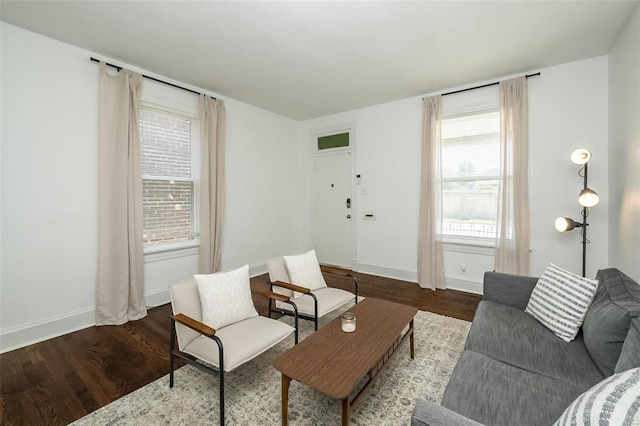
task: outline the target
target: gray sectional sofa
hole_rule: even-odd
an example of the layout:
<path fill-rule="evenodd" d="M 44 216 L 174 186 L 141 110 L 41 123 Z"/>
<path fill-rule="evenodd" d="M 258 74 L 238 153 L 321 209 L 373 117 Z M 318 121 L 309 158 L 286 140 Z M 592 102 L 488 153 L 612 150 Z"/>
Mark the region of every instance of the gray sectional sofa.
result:
<path fill-rule="evenodd" d="M 487 272 L 484 278 L 484 299 L 478 307 L 465 345 L 465 349 L 454 370 L 440 405 L 423 399 L 418 400 L 412 416 L 412 425 L 527 425 L 552 425 L 576 398 L 597 383 L 617 372 L 640 366 L 640 285 L 615 268 L 598 271 L 599 286 L 578 336 L 570 343 L 565 342 L 524 311 L 537 278 Z"/>

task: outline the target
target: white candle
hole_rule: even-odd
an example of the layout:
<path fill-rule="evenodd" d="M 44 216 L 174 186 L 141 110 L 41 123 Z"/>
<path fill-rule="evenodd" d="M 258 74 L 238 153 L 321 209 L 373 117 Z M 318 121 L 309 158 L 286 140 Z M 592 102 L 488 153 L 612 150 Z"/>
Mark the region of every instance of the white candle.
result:
<path fill-rule="evenodd" d="M 355 331 L 356 327 L 355 324 L 349 323 L 343 323 L 342 326 L 342 331 L 347 332 L 351 332 Z"/>
<path fill-rule="evenodd" d="M 354 314 L 350 312 L 345 312 L 342 316 L 341 328 L 343 332 L 349 332 L 347 333 L 354 332 L 356 329 L 356 318 Z"/>

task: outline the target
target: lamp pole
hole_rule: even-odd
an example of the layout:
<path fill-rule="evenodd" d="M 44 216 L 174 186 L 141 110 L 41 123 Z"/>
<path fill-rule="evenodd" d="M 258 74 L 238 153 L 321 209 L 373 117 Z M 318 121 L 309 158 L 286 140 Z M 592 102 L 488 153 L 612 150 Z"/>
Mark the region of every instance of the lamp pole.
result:
<path fill-rule="evenodd" d="M 581 230 L 582 238 L 582 243 L 583 247 L 582 252 L 582 276 L 586 278 L 586 249 L 588 240 L 587 239 L 587 228 L 588 224 L 586 221 L 587 212 L 587 208 L 583 207 L 582 211 L 583 221 Z"/>
<path fill-rule="evenodd" d="M 570 231 L 575 228 L 581 228 L 582 242 L 582 276 L 586 278 L 586 245 L 590 242 L 587 238 L 587 218 L 589 214 L 589 207 L 595 207 L 599 202 L 599 198 L 596 192 L 588 188 L 588 163 L 591 157 L 591 153 L 585 149 L 577 149 L 571 155 L 571 159 L 574 164 L 583 165 L 582 169 L 577 173 L 583 177 L 583 189 L 580 193 L 578 199 L 579 203 L 582 207 L 581 216 L 582 214 L 582 223 L 577 223 L 570 218 L 562 217 L 556 218 L 556 229 L 560 232 Z"/>
<path fill-rule="evenodd" d="M 582 225 L 581 229 L 582 239 L 582 276 L 586 278 L 586 259 L 587 235 L 587 227 L 588 225 L 587 221 L 588 211 L 587 207 L 583 206 L 582 211 Z M 584 164 L 584 189 L 588 188 L 587 187 L 588 163 Z"/>

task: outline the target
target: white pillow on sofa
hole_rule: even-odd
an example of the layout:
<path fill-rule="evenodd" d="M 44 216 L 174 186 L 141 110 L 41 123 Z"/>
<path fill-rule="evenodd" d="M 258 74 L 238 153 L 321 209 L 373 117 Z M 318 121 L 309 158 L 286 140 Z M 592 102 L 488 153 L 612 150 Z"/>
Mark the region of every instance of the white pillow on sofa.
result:
<path fill-rule="evenodd" d="M 586 424 L 597 425 L 640 425 L 640 368 L 634 368 L 614 375 L 600 382 L 578 397 L 565 411 L 556 422 L 554 426 L 582 425 Z"/>
<path fill-rule="evenodd" d="M 586 313 L 594 298 L 598 285 L 598 280 L 581 277 L 563 269 L 551 263 L 542 274 L 533 290 L 525 311 L 544 325 L 566 342 L 572 341 L 576 336 L 584 320 Z"/>
<path fill-rule="evenodd" d="M 202 312 L 202 322 L 212 327 L 216 330 L 226 326 L 258 315 L 253 303 L 251 295 L 248 264 L 238 269 L 224 272 L 194 275 L 200 297 Z"/>
<path fill-rule="evenodd" d="M 284 256 L 287 271 L 292 284 L 308 288 L 313 291 L 318 289 L 327 287 L 326 283 L 320 269 L 315 250 L 299 255 L 289 256 Z M 297 298 L 303 295 L 304 293 L 294 292 L 294 297 Z"/>

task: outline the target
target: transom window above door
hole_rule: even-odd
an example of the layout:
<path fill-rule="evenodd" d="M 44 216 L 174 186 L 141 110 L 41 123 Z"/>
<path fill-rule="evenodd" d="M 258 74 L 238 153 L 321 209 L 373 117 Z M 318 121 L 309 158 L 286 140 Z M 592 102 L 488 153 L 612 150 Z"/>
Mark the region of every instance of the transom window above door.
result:
<path fill-rule="evenodd" d="M 317 137 L 317 147 L 318 151 L 330 150 L 333 149 L 346 148 L 350 147 L 349 132 L 343 132 L 335 134 Z"/>

